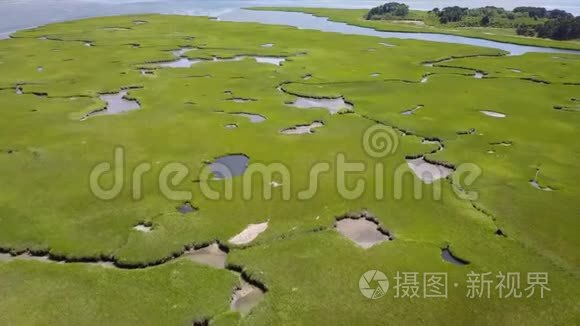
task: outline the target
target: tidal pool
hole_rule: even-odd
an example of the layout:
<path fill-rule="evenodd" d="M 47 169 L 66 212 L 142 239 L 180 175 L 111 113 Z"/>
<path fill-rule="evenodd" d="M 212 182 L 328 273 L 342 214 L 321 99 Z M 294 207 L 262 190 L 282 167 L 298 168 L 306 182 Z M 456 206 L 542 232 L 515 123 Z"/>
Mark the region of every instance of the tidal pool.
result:
<path fill-rule="evenodd" d="M 107 103 L 106 109 L 108 114 L 117 114 L 133 110 L 141 109 L 139 103 L 135 100 L 129 100 L 125 98 L 129 91 L 124 90 L 120 92 L 115 94 L 109 94 L 101 95 L 99 98 Z"/>
<path fill-rule="evenodd" d="M 453 254 L 449 248 L 445 248 L 441 250 L 441 257 L 446 261 L 452 264 L 460 266 L 467 265 L 469 264 L 469 262 L 453 255 Z"/>
<path fill-rule="evenodd" d="M 301 97 L 299 96 L 295 101 L 289 104 L 291 106 L 303 109 L 318 108 L 323 108 L 328 110 L 331 114 L 335 114 L 344 109 L 352 109 L 353 105 L 345 101 L 343 97 L 333 98 L 317 98 Z"/>
<path fill-rule="evenodd" d="M 168 68 L 189 68 L 193 65 L 198 63 L 202 60 L 198 60 L 186 58 L 181 58 L 179 59 L 174 61 L 164 62 L 158 64 L 159 67 Z"/>
<path fill-rule="evenodd" d="M 196 212 L 198 209 L 188 202 L 185 202 L 180 206 L 176 209 L 182 214 L 186 214 Z"/>
<path fill-rule="evenodd" d="M 235 177 L 243 174 L 247 168 L 249 161 L 249 157 L 243 154 L 232 154 L 219 157 L 216 160 L 209 164 L 209 166 L 213 174 L 215 179 L 223 179 Z"/>
<path fill-rule="evenodd" d="M 314 133 L 314 129 L 317 128 L 324 126 L 324 123 L 320 121 L 315 121 L 308 125 L 299 125 L 281 130 L 280 132 L 283 134 L 289 135 L 302 134 L 310 134 Z"/>
<path fill-rule="evenodd" d="M 243 60 L 247 58 L 252 58 L 258 63 L 271 64 L 279 66 L 286 60 L 286 58 L 280 57 L 254 56 L 237 56 L 230 58 L 224 58 L 214 57 L 210 60 L 202 59 L 191 59 L 186 57 L 182 57 L 182 52 L 186 49 L 181 49 L 173 52 L 173 54 L 180 57 L 176 60 L 158 63 L 157 66 L 165 68 L 189 68 L 194 65 L 204 62 L 232 62 L 239 61 Z"/>
<path fill-rule="evenodd" d="M 105 94 L 98 96 L 101 100 L 106 102 L 106 105 L 104 109 L 95 110 L 85 115 L 81 120 L 85 120 L 93 116 L 102 115 L 108 115 L 119 114 L 135 110 L 140 109 L 140 104 L 135 100 L 129 100 L 125 98 L 129 92 L 127 90 L 123 90 L 118 93 L 112 94 Z"/>
<path fill-rule="evenodd" d="M 263 116 L 259 114 L 250 113 L 244 112 L 232 112 L 234 113 L 229 113 L 227 114 L 244 117 L 249 119 L 251 123 L 260 123 L 266 121 L 266 117 Z"/>

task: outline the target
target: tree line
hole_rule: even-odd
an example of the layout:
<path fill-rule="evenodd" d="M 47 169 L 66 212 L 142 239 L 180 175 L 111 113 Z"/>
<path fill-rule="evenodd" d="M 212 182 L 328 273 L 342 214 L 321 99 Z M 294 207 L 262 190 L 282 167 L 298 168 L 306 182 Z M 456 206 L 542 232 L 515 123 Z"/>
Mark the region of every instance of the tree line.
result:
<path fill-rule="evenodd" d="M 367 20 L 376 19 L 383 19 L 391 17 L 399 17 L 399 18 L 407 16 L 409 12 L 409 6 L 405 4 L 401 3 L 394 2 L 390 2 L 380 6 L 372 8 L 367 14 L 366 17 Z"/>
<path fill-rule="evenodd" d="M 549 10 L 541 7 L 517 7 L 510 11 L 503 8 L 488 6 L 480 8 L 467 8 L 456 6 L 442 8 L 436 8 L 429 11 L 426 18 L 435 23 L 457 27 L 482 27 L 515 28 L 517 35 L 530 36 L 560 40 L 580 39 L 580 17 L 576 17 L 572 14 L 560 9 Z M 400 19 L 409 16 L 409 8 L 405 3 L 392 2 L 370 9 L 365 18 L 369 20 L 388 19 Z"/>

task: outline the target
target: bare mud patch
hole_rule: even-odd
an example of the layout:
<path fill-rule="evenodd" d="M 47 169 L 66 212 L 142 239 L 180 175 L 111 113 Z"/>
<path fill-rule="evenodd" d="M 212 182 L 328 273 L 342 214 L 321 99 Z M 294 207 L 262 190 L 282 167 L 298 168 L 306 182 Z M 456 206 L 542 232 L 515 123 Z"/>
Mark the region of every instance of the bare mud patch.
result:
<path fill-rule="evenodd" d="M 242 316 L 248 315 L 253 308 L 262 300 L 265 294 L 263 290 L 241 279 L 241 285 L 235 288 L 231 298 L 230 309 L 233 311 L 239 312 Z"/>
<path fill-rule="evenodd" d="M 361 247 L 367 249 L 384 242 L 393 240 L 388 232 L 381 227 L 377 219 L 365 212 L 358 214 L 351 214 L 338 218 L 335 227 L 338 232 L 352 241 Z"/>
<path fill-rule="evenodd" d="M 43 256 L 39 256 L 28 254 L 30 253 L 25 253 L 18 255 L 13 255 L 9 253 L 0 253 L 0 261 L 5 262 L 7 262 L 17 260 L 26 260 L 31 261 L 46 262 L 48 263 L 53 262 L 49 259 L 48 255 Z"/>
<path fill-rule="evenodd" d="M 153 227 L 152 223 L 148 222 L 141 222 L 133 227 L 134 230 L 145 233 L 149 233 L 153 231 Z"/>
<path fill-rule="evenodd" d="M 257 56 L 253 58 L 255 58 L 256 62 L 261 63 L 271 64 L 279 66 L 281 66 L 284 61 L 286 61 L 286 58 L 280 57 L 267 57 Z"/>
<path fill-rule="evenodd" d="M 345 101 L 344 97 L 332 98 L 318 98 L 304 97 L 298 96 L 296 100 L 288 105 L 298 108 L 302 109 L 323 108 L 327 110 L 332 114 L 335 114 L 344 109 L 351 110 L 353 109 L 353 105 Z"/>
<path fill-rule="evenodd" d="M 506 114 L 494 111 L 485 110 L 481 110 L 480 112 L 485 115 L 495 118 L 504 118 L 508 116 Z"/>
<path fill-rule="evenodd" d="M 538 178 L 540 173 L 540 169 L 537 169 L 534 177 L 531 181 L 530 179 L 530 185 L 536 189 L 549 192 L 556 190 L 548 186 L 544 187 L 539 184 Z"/>
<path fill-rule="evenodd" d="M 233 97 L 225 100 L 237 103 L 243 103 L 254 102 L 258 100 L 251 98 Z"/>
<path fill-rule="evenodd" d="M 495 146 L 500 146 L 509 147 L 513 145 L 513 142 L 511 141 L 503 141 L 499 142 L 494 142 L 490 143 L 490 145 Z"/>
<path fill-rule="evenodd" d="M 461 136 L 468 135 L 472 135 L 476 133 L 478 129 L 472 128 L 469 129 L 456 132 L 457 134 Z"/>
<path fill-rule="evenodd" d="M 433 163 L 426 161 L 424 157 L 420 157 L 415 159 L 407 159 L 407 163 L 409 167 L 414 173 L 423 183 L 427 184 L 431 184 L 436 181 L 442 179 L 446 178 L 454 172 L 452 168 L 442 165 Z"/>
<path fill-rule="evenodd" d="M 262 233 L 266 231 L 268 227 L 268 221 L 262 223 L 256 224 L 249 224 L 243 231 L 229 239 L 229 242 L 235 245 L 243 245 L 248 244 L 254 240 Z"/>
<path fill-rule="evenodd" d="M 287 135 L 306 134 L 311 134 L 315 132 L 314 129 L 319 128 L 324 126 L 324 123 L 321 121 L 315 121 L 308 125 L 299 125 L 281 130 L 280 133 Z"/>
<path fill-rule="evenodd" d="M 391 20 L 390 22 L 394 23 L 403 24 L 407 24 L 420 26 L 424 26 L 426 25 L 425 22 L 418 20 Z"/>
<path fill-rule="evenodd" d="M 104 27 L 100 28 L 100 30 L 111 31 L 126 31 L 131 30 L 131 28 L 116 26 L 110 26 L 108 27 Z"/>
<path fill-rule="evenodd" d="M 140 74 L 146 76 L 153 76 L 155 74 L 155 70 L 153 69 L 140 69 Z"/>
<path fill-rule="evenodd" d="M 220 269 L 224 269 L 226 266 L 227 252 L 221 248 L 218 243 L 213 243 L 209 245 L 198 249 L 193 249 L 184 253 L 184 257 L 186 257 L 191 260 L 197 263 L 209 266 Z"/>

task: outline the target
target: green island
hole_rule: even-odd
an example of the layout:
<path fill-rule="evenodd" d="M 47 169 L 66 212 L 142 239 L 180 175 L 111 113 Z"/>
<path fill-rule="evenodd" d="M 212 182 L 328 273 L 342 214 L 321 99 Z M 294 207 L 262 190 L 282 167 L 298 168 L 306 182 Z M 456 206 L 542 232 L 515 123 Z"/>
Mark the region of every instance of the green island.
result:
<path fill-rule="evenodd" d="M 569 40 L 559 40 L 537 37 L 538 33 L 534 29 L 536 25 L 547 26 L 541 30 L 543 35 L 551 36 L 555 27 L 552 20 L 545 18 L 531 18 L 529 13 L 511 13 L 499 8 L 490 9 L 480 8 L 479 12 L 471 9 L 471 14 L 476 16 L 468 16 L 468 8 L 449 7 L 448 17 L 456 17 L 456 22 L 451 18 L 442 23 L 442 13 L 445 13 L 444 8 L 430 11 L 414 10 L 409 10 L 401 16 L 384 14 L 373 17 L 372 12 L 366 9 L 307 8 L 303 7 L 253 7 L 252 10 L 299 12 L 311 14 L 320 17 L 328 17 L 330 21 L 342 22 L 356 26 L 371 28 L 381 31 L 397 32 L 434 33 L 462 36 L 515 44 L 576 50 L 580 49 L 580 41 L 578 36 Z M 571 19 L 571 24 L 575 24 L 575 35 L 580 32 L 580 18 Z M 482 24 L 483 17 L 488 17 L 487 24 Z M 506 17 L 512 15 L 516 16 L 512 20 Z M 566 25 L 565 29 L 573 29 Z"/>
<path fill-rule="evenodd" d="M 164 15 L 141 15 L 96 18 L 58 23 L 17 32 L 0 45 L 0 325 L 298 325 L 455 324 L 572 325 L 580 322 L 578 210 L 580 145 L 577 140 L 580 121 L 580 55 L 530 53 L 513 57 L 495 49 L 453 44 L 347 35 L 251 23 L 221 22 L 211 18 Z M 517 43 L 578 49 L 580 43 L 518 37 L 502 30 L 490 36 L 479 30 L 460 31 L 402 23 L 362 20 L 362 10 L 285 8 L 384 30 L 442 32 Z M 423 298 L 423 287 L 411 298 L 394 286 L 398 272 L 445 273 L 450 281 L 444 298 Z M 362 274 L 381 270 L 391 280 L 388 290 L 380 283 L 384 296 L 374 301 L 365 295 Z M 202 173 L 220 158 L 246 161 L 248 170 L 234 177 Z M 386 155 L 370 155 L 364 143 L 366 131 L 378 128 L 392 137 Z M 521 273 L 521 286 L 510 296 L 498 298 L 497 275 Z M 490 273 L 491 297 L 483 292 L 469 297 L 467 274 Z M 529 294 L 527 274 L 539 272 L 549 273 L 548 290 Z M 370 227 L 378 243 L 352 241 L 350 223 Z M 291 173 L 264 177 L 247 175 L 250 168 L 277 164 Z M 305 200 L 295 194 L 312 186 L 312 167 L 322 162 L 329 168 L 317 176 L 318 189 Z M 339 157 L 368 167 L 340 179 Z M 418 162 L 440 174 L 427 182 L 412 169 Z M 187 167 L 187 173 L 166 175 L 166 184 L 161 176 L 172 163 Z M 93 171 L 104 172 L 96 181 L 101 189 L 118 189 L 117 193 L 95 194 Z M 364 181 L 364 191 L 354 197 L 337 191 L 337 187 L 357 188 Z M 231 198 L 207 196 L 226 193 L 231 184 Z"/>

